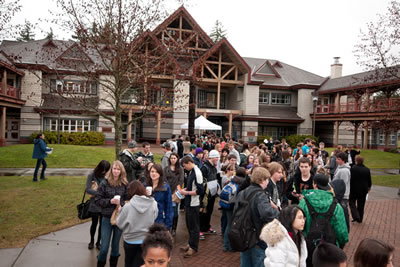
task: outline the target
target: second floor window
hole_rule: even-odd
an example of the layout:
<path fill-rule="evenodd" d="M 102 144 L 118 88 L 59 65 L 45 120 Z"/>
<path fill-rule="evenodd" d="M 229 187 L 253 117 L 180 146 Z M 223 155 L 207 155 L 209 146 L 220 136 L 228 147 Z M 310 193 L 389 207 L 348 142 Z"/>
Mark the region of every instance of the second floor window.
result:
<path fill-rule="evenodd" d="M 50 81 L 50 88 L 51 92 L 65 93 L 74 94 L 85 94 L 96 95 L 97 93 L 97 83 L 92 81 L 85 81 L 63 80 L 55 80 L 55 79 Z"/>
<path fill-rule="evenodd" d="M 264 104 L 268 104 L 269 102 L 269 93 L 267 92 L 259 92 L 259 103 Z"/>
<path fill-rule="evenodd" d="M 273 93 L 271 93 L 271 104 L 276 105 L 290 105 L 291 103 L 291 94 Z"/>
<path fill-rule="evenodd" d="M 198 93 L 198 107 L 201 108 L 217 108 L 217 93 L 215 92 L 210 92 L 202 90 L 199 90 Z M 220 96 L 220 109 L 225 109 L 225 93 L 221 93 Z"/>

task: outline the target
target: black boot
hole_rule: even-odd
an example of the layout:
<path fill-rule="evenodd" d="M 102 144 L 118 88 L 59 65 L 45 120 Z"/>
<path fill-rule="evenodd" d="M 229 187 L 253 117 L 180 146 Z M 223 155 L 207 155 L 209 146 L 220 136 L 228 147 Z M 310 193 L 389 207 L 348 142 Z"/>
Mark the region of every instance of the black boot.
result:
<path fill-rule="evenodd" d="M 97 267 L 104 267 L 106 263 L 106 262 L 97 261 Z"/>
<path fill-rule="evenodd" d="M 177 235 L 176 234 L 176 232 L 178 220 L 179 217 L 177 216 L 175 217 L 173 217 L 173 224 L 171 230 L 172 237 L 173 236 Z"/>
<path fill-rule="evenodd" d="M 119 256 L 110 256 L 110 267 L 117 267 L 118 261 Z"/>

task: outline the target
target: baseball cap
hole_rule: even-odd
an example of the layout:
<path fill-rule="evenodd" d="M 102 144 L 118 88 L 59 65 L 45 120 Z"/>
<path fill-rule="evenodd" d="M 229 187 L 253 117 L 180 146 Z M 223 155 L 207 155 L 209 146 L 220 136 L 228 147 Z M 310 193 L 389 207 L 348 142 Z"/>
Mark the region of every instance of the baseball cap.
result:
<path fill-rule="evenodd" d="M 211 159 L 212 158 L 219 158 L 220 156 L 219 152 L 216 150 L 211 150 L 209 154 L 209 158 Z"/>
<path fill-rule="evenodd" d="M 190 150 L 196 149 L 198 147 L 194 144 L 190 145 Z"/>
<path fill-rule="evenodd" d="M 168 142 L 164 142 L 161 146 L 165 148 L 170 148 L 170 144 Z"/>
<path fill-rule="evenodd" d="M 128 147 L 129 148 L 136 148 L 137 146 L 137 142 L 133 140 L 131 140 L 130 142 L 129 140 Z"/>
<path fill-rule="evenodd" d="M 314 176 L 314 184 L 316 184 L 319 189 L 327 191 L 331 190 L 331 188 L 329 184 L 329 177 L 326 175 L 322 174 L 318 174 Z"/>

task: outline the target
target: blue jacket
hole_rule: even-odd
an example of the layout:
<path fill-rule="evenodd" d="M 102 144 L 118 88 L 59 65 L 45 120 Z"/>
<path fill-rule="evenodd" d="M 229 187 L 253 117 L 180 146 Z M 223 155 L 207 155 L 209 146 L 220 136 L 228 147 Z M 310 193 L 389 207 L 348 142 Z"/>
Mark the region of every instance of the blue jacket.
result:
<path fill-rule="evenodd" d="M 158 206 L 158 215 L 155 221 L 157 223 L 163 224 L 169 229 L 170 229 L 172 225 L 174 212 L 173 210 L 172 195 L 171 190 L 167 182 L 162 187 L 161 189 L 156 189 L 153 194 Z"/>
<path fill-rule="evenodd" d="M 39 138 L 40 139 L 34 139 L 34 148 L 32 158 L 35 159 L 42 159 L 46 157 L 47 155 L 46 151 L 51 151 L 51 149 L 47 147 L 47 145 L 45 141 L 43 139 Z"/>

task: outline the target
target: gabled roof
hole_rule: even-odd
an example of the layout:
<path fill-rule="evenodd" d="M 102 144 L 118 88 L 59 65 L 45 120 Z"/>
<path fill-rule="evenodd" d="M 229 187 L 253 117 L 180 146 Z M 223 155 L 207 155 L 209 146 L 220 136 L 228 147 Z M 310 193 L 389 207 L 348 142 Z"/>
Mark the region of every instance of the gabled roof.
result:
<path fill-rule="evenodd" d="M 393 73 L 388 73 L 383 69 L 364 72 L 345 76 L 332 79 L 328 78 L 328 80 L 322 85 L 318 91 L 319 94 L 329 93 L 363 88 L 374 87 L 385 85 L 400 84 L 400 66 L 393 66 L 390 71 L 393 71 Z"/>
<path fill-rule="evenodd" d="M 309 88 L 317 88 L 323 83 L 324 79 L 323 77 L 279 61 L 270 59 L 242 57 L 251 68 L 251 74 L 249 78 L 249 83 L 259 84 L 261 88 L 277 88 L 286 89 Z M 268 74 L 268 71 L 273 74 Z"/>
<path fill-rule="evenodd" d="M 58 57 L 57 56 L 56 60 L 66 60 L 83 61 L 87 61 L 93 63 L 93 62 L 90 57 L 86 54 L 78 44 L 79 43 L 74 43 Z M 48 44 L 48 43 L 49 42 L 45 43 Z"/>
<path fill-rule="evenodd" d="M 159 25 L 153 30 L 153 34 L 156 35 L 160 33 L 163 30 L 177 18 L 181 15 L 190 23 L 194 30 L 198 32 L 203 40 L 211 47 L 214 43 L 210 37 L 207 34 L 199 25 L 184 7 L 183 5 L 179 8 Z"/>
<path fill-rule="evenodd" d="M 0 51 L 0 65 L 22 76 L 24 75 L 24 72 L 20 70 L 19 70 L 15 67 L 14 62 L 10 58 L 4 51 Z"/>
<path fill-rule="evenodd" d="M 223 38 L 217 43 L 212 47 L 193 64 L 194 68 L 196 68 L 200 66 L 200 64 L 204 62 L 208 58 L 216 52 L 217 52 L 220 47 L 224 47 L 227 54 L 232 61 L 238 65 L 241 71 L 245 74 L 250 72 L 250 68 L 246 62 L 238 53 L 229 42 L 226 38 Z"/>
<path fill-rule="evenodd" d="M 56 60 L 63 55 L 67 55 L 72 48 L 76 51 L 82 51 L 81 54 L 92 63 L 91 69 L 95 70 L 95 68 L 99 69 L 103 66 L 103 62 L 95 49 L 86 47 L 86 48 L 81 47 L 77 42 L 69 40 L 68 41 L 58 40 L 52 40 L 53 45 L 49 45 L 49 39 L 43 39 L 41 40 L 36 40 L 25 42 L 7 41 L 3 41 L 0 46 L 0 50 L 3 50 L 13 61 L 16 66 L 21 67 L 25 65 L 34 65 L 41 66 L 47 70 L 71 71 L 75 70 L 67 64 Z"/>

